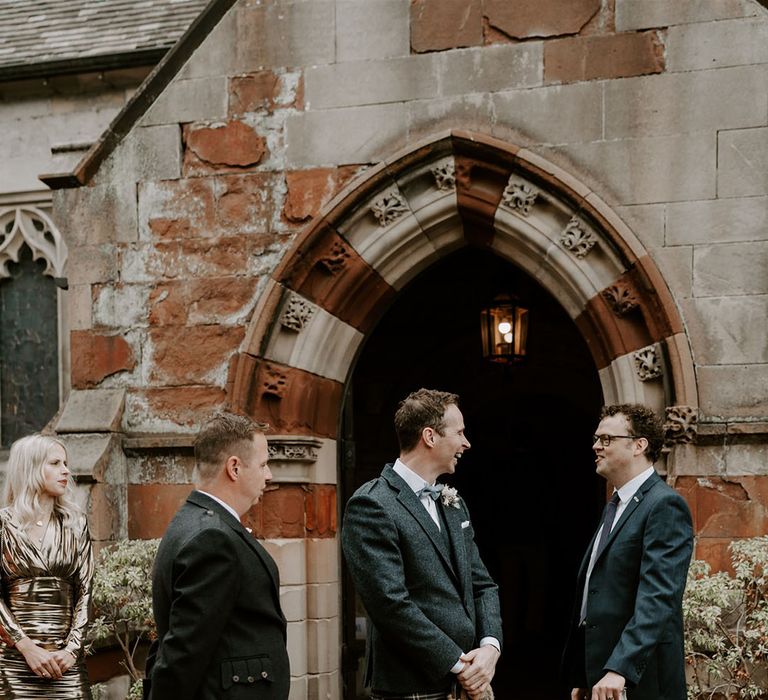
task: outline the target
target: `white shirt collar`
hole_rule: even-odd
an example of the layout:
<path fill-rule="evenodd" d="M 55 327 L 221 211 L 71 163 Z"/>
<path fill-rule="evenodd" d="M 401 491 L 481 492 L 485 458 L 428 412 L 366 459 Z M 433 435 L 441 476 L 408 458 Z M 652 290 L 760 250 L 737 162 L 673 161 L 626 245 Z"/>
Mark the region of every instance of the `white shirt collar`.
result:
<path fill-rule="evenodd" d="M 655 470 L 653 466 L 651 466 L 629 481 L 620 488 L 616 490 L 618 492 L 619 498 L 622 504 L 626 504 L 631 499 L 646 480 L 653 474 Z"/>
<path fill-rule="evenodd" d="M 240 517 L 234 509 L 230 505 L 223 501 L 219 498 L 207 492 L 200 489 L 197 489 L 198 492 L 210 498 L 219 504 L 235 517 L 236 520 L 240 521 Z"/>
<path fill-rule="evenodd" d="M 393 465 L 393 469 L 408 485 L 415 493 L 420 490 L 429 483 L 412 470 L 398 458 Z"/>

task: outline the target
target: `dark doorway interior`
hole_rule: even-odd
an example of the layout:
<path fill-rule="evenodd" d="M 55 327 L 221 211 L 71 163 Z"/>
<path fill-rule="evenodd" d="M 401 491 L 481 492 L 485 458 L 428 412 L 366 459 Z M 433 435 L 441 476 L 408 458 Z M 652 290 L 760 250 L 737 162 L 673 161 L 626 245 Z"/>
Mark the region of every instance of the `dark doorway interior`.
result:
<path fill-rule="evenodd" d="M 483 560 L 500 586 L 505 642 L 494 685 L 498 698 L 553 700 L 564 696 L 558 680 L 558 664 L 573 598 L 576 569 L 604 504 L 604 486 L 595 473 L 590 441 L 603 398 L 597 372 L 583 338 L 557 301 L 527 274 L 490 252 L 464 248 L 431 267 L 406 288 L 365 343 L 355 368 L 345 405 L 342 498 L 344 502 L 358 486 L 379 474 L 383 465 L 399 454 L 391 420 L 398 402 L 409 392 L 423 386 L 459 393 L 471 446 L 451 479 L 441 478 L 455 486 L 468 503 Z M 529 356 L 525 364 L 508 368 L 482 360 L 478 315 L 483 304 L 502 291 L 517 293 L 530 307 Z M 360 697 L 359 658 L 365 648 L 360 624 L 361 609 L 347 580 L 345 584 L 345 664 L 346 700 Z"/>

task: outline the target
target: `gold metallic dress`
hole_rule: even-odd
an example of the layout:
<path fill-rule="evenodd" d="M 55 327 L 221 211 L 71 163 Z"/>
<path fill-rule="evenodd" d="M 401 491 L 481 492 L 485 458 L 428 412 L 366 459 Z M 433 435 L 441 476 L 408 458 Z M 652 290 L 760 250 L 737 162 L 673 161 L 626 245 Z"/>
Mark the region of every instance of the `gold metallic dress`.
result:
<path fill-rule="evenodd" d="M 41 679 L 31 671 L 24 658 L 14 647 L 0 644 L 0 699 L 5 700 L 90 700 L 91 696 L 82 651 L 87 623 L 93 565 L 91 542 L 85 522 L 77 531 L 64 527 L 58 515 L 54 514 L 41 546 L 37 546 L 17 524 L 8 508 L 0 511 L 0 636 L 11 645 L 25 635 L 49 651 L 63 649 L 72 652 L 78 661 L 59 680 Z"/>

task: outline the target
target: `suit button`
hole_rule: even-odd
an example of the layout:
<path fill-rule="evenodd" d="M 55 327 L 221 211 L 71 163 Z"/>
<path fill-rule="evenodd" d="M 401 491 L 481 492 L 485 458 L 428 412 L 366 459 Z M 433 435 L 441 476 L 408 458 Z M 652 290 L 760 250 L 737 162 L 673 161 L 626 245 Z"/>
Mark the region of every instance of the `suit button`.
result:
<path fill-rule="evenodd" d="M 249 683 L 253 683 L 255 680 L 256 679 L 252 676 L 249 676 L 247 679 L 247 680 Z"/>
<path fill-rule="evenodd" d="M 238 681 L 239 683 L 239 676 L 237 675 L 233 675 L 232 680 L 237 683 Z"/>
<path fill-rule="evenodd" d="M 215 515 L 214 514 L 213 511 L 209 509 L 210 510 L 206 510 L 206 515 L 211 516 Z"/>
<path fill-rule="evenodd" d="M 266 671 L 262 671 L 261 673 L 261 677 L 266 679 L 268 676 L 268 672 Z"/>

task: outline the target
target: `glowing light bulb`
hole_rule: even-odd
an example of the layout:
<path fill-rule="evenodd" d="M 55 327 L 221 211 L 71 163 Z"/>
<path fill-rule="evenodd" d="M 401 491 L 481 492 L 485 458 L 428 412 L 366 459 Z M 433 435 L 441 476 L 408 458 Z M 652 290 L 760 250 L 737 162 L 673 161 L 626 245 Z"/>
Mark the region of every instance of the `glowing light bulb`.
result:
<path fill-rule="evenodd" d="M 504 334 L 504 341 L 507 343 L 511 343 L 513 339 L 513 337 L 512 333 L 508 333 L 510 332 Z"/>
<path fill-rule="evenodd" d="M 503 335 L 509 334 L 512 328 L 511 324 L 505 321 L 498 324 L 498 328 L 499 332 Z"/>

